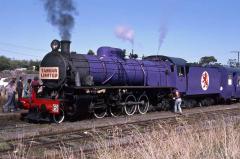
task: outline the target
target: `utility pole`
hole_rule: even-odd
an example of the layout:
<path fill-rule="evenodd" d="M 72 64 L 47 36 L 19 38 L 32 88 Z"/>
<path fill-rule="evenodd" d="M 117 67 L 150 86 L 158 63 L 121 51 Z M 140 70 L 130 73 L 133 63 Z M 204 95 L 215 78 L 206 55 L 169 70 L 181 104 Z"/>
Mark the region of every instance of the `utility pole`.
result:
<path fill-rule="evenodd" d="M 238 60 L 236 65 L 238 68 L 240 63 L 239 62 L 240 51 L 230 51 L 233 53 L 237 53 L 238 57 Z"/>

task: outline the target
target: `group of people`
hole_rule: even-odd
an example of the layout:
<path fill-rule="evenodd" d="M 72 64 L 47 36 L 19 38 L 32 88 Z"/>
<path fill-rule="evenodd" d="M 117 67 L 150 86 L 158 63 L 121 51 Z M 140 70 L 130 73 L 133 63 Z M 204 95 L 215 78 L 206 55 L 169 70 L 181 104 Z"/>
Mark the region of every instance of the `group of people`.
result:
<path fill-rule="evenodd" d="M 26 97 L 30 97 L 31 95 L 32 88 L 32 84 L 34 81 L 38 81 L 38 77 L 34 77 L 34 80 L 28 79 L 25 85 L 22 77 L 19 77 L 19 79 L 16 84 L 16 78 L 12 78 L 12 79 L 8 84 L 5 89 L 5 94 L 7 94 L 7 101 L 3 106 L 3 112 L 13 112 L 19 110 L 19 108 L 17 106 L 15 97 L 17 92 L 18 100 L 22 98 L 22 96 Z"/>

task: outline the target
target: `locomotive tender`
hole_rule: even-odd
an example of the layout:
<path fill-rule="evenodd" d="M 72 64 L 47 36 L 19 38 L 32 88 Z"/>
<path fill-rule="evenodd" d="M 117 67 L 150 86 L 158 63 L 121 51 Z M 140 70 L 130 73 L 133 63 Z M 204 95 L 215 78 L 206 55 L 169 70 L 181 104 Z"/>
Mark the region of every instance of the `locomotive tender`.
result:
<path fill-rule="evenodd" d="M 70 41 L 63 41 L 53 40 L 51 44 L 52 51 L 47 54 L 42 60 L 39 72 L 39 76 L 43 83 L 43 91 L 37 96 L 34 91 L 31 99 L 22 99 L 22 105 L 32 113 L 38 113 L 37 117 L 47 117 L 51 114 L 55 122 L 59 123 L 63 121 L 65 116 L 72 118 L 78 118 L 87 114 L 92 114 L 98 118 L 102 118 L 109 114 L 113 116 L 117 116 L 123 113 L 127 115 L 132 115 L 136 113 L 145 114 L 150 108 L 156 110 L 170 110 L 172 98 L 171 95 L 173 90 L 177 88 L 181 93 L 183 97 L 185 107 L 206 106 L 233 99 L 240 99 L 240 70 L 221 66 L 205 66 L 207 67 L 189 65 L 184 59 L 157 55 L 145 57 L 141 60 L 130 58 L 125 58 L 125 53 L 122 49 L 107 47 L 100 47 L 97 51 L 97 55 L 92 55 L 78 54 L 75 52 L 70 52 Z M 37 115 L 29 115 L 30 118 Z"/>

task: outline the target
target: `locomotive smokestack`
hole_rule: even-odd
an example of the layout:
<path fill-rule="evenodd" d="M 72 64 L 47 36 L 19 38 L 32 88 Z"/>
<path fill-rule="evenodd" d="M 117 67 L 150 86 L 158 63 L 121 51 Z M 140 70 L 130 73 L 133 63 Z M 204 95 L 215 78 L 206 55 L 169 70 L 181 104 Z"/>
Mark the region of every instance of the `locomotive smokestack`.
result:
<path fill-rule="evenodd" d="M 64 53 L 70 53 L 70 45 L 71 41 L 67 40 L 62 40 L 61 43 L 61 52 Z"/>

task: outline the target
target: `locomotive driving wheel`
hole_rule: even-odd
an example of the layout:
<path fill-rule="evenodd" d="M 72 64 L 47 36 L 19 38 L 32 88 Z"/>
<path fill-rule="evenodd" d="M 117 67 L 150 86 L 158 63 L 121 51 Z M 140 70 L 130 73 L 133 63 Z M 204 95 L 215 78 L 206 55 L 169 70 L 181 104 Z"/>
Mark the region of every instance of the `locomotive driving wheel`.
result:
<path fill-rule="evenodd" d="M 121 108 L 117 106 L 111 106 L 109 109 L 109 111 L 110 115 L 114 117 L 118 117 L 118 116 L 122 115 L 122 106 Z"/>
<path fill-rule="evenodd" d="M 58 124 L 63 122 L 65 118 L 65 114 L 63 109 L 61 108 L 59 108 L 59 114 L 53 114 L 52 118 L 53 116 L 53 120 L 55 123 L 59 123 Z"/>
<path fill-rule="evenodd" d="M 137 108 L 139 113 L 142 114 L 146 114 L 149 109 L 149 100 L 147 96 L 148 95 L 141 95 L 138 100 L 138 102 L 142 103 L 137 105 L 139 106 Z"/>
<path fill-rule="evenodd" d="M 134 95 L 128 95 L 125 100 L 125 104 L 123 108 L 123 110 L 125 114 L 131 116 L 129 115 L 133 115 L 136 111 L 137 109 L 137 105 L 133 103 L 136 102 L 136 99 Z"/>
<path fill-rule="evenodd" d="M 101 119 L 99 118 L 104 118 L 107 114 L 107 107 L 105 106 L 100 106 L 102 107 L 97 107 L 93 108 L 93 114 L 95 117 Z M 91 103 L 91 107 L 94 107 L 94 103 Z"/>

